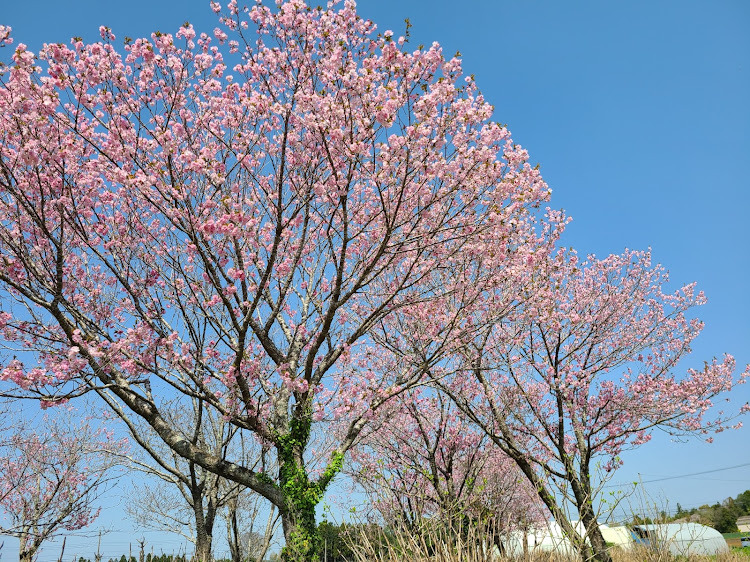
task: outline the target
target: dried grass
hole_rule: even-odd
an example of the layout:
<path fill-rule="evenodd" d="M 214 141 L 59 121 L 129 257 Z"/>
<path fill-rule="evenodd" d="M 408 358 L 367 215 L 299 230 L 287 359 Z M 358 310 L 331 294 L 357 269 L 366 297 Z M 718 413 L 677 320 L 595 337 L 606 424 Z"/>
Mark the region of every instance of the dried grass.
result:
<path fill-rule="evenodd" d="M 395 525 L 387 532 L 381 531 L 375 534 L 361 532 L 347 539 L 358 562 L 399 562 L 403 561 L 416 562 L 489 562 L 492 558 L 493 547 L 488 537 L 493 535 L 486 530 L 473 525 L 459 529 L 452 525 L 443 523 L 436 524 L 427 521 L 418 526 Z"/>
<path fill-rule="evenodd" d="M 643 547 L 639 547 L 626 552 L 618 549 L 612 552 L 613 562 L 748 562 L 750 559 L 750 549 L 745 549 L 749 552 L 743 552 L 739 550 L 733 550 L 727 553 L 713 556 L 703 556 L 699 555 L 683 556 L 676 557 L 668 552 L 651 549 Z"/>
<path fill-rule="evenodd" d="M 426 523 L 418 527 L 396 526 L 390 529 L 387 533 L 381 530 L 377 533 L 358 531 L 347 539 L 357 562 L 570 562 L 571 558 L 552 553 L 542 552 L 530 552 L 525 556 L 510 558 L 497 555 L 491 540 L 492 529 L 470 526 L 459 530 L 443 524 L 439 526 Z M 614 562 L 750 562 L 750 549 L 735 549 L 728 553 L 714 556 L 703 556 L 675 557 L 665 549 L 661 550 L 637 546 L 628 551 L 614 547 L 611 553 Z"/>

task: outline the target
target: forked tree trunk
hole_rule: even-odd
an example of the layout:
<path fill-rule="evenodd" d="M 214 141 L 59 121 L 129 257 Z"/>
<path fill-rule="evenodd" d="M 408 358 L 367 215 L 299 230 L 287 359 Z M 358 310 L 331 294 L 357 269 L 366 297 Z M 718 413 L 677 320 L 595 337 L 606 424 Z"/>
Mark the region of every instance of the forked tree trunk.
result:
<path fill-rule="evenodd" d="M 202 493 L 196 489 L 192 489 L 193 501 L 193 509 L 196 527 L 196 535 L 195 556 L 196 562 L 211 562 L 212 558 L 212 548 L 213 530 L 215 518 L 215 508 L 212 501 L 209 498 L 209 506 L 204 510 Z"/>
<path fill-rule="evenodd" d="M 576 501 L 580 516 L 586 530 L 586 536 L 582 537 L 562 509 L 558 506 L 556 498 L 548 489 L 546 484 L 535 472 L 527 458 L 520 451 L 501 447 L 512 458 L 536 489 L 538 496 L 550 511 L 555 521 L 559 524 L 566 535 L 581 552 L 582 559 L 586 562 L 613 562 L 597 522 L 595 513 L 589 499 L 590 494 L 584 494 L 579 487 L 579 492 L 576 496 Z"/>
<path fill-rule="evenodd" d="M 19 562 L 33 562 L 34 559 L 37 552 L 41 546 L 43 539 L 39 538 L 35 538 L 27 533 L 24 533 L 19 536 Z"/>
<path fill-rule="evenodd" d="M 571 476 L 569 481 L 572 487 L 580 519 L 585 529 L 585 536 L 587 540 L 582 542 L 582 553 L 585 562 L 613 562 L 601 531 L 593 505 L 593 494 L 591 488 L 591 480 L 588 462 L 582 462 L 577 475 L 570 469 Z"/>
<path fill-rule="evenodd" d="M 212 536 L 207 534 L 204 530 L 198 529 L 196 536 L 195 556 L 196 562 L 211 562 L 212 558 Z"/>
<path fill-rule="evenodd" d="M 286 504 L 280 511 L 286 547 L 281 551 L 284 562 L 312 562 L 318 559 L 321 545 L 315 518 L 316 507 L 322 497 L 322 492 L 317 484 L 310 482 L 302 458 L 302 449 L 299 445 L 303 439 L 295 438 L 295 434 L 301 434 L 301 438 L 307 435 L 293 429 L 289 441 L 280 443 L 277 447 L 279 462 L 279 477 L 280 487 L 284 492 Z"/>

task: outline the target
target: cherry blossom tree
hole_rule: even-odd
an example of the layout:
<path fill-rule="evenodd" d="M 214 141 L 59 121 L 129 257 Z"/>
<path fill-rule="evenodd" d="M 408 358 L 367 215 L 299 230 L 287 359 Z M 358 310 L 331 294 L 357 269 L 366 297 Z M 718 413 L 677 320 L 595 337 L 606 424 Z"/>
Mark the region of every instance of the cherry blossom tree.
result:
<path fill-rule="evenodd" d="M 484 432 L 473 426 L 447 396 L 432 389 L 414 389 L 401 396 L 380 413 L 380 423 L 373 423 L 352 455 L 352 471 L 357 482 L 364 487 L 373 500 L 373 504 L 387 521 L 397 520 L 417 530 L 424 517 L 445 521 L 455 529 L 465 522 L 474 521 L 500 534 L 547 518 L 546 508 L 542 507 L 536 494 L 511 459 L 492 445 Z"/>
<path fill-rule="evenodd" d="M 16 423 L 6 429 L 0 437 L 0 508 L 5 514 L 5 521 L 0 532 L 19 538 L 19 558 L 21 562 L 32 562 L 43 543 L 65 531 L 78 530 L 91 524 L 100 512 L 95 505 L 112 476 L 113 463 L 107 451 L 118 444 L 110 441 L 108 435 L 94 430 L 86 422 L 76 425 L 46 421 L 42 432 Z"/>
<path fill-rule="evenodd" d="M 119 51 L 112 30 L 101 27 L 101 43 L 48 44 L 36 55 L 20 42 L 0 72 L 0 329 L 11 353 L 3 359 L 0 378 L 16 383 L 19 393 L 52 401 L 106 387 L 125 411 L 144 420 L 172 451 L 209 471 L 254 490 L 280 509 L 288 559 L 310 560 L 318 548 L 314 510 L 372 413 L 425 375 L 409 366 L 384 372 L 367 369 L 368 360 L 378 357 L 379 342 L 369 334 L 397 310 L 430 315 L 434 334 L 452 325 L 465 326 L 460 308 L 442 305 L 478 299 L 487 283 L 523 270 L 535 261 L 534 209 L 550 191 L 523 149 L 513 143 L 507 130 L 491 120 L 492 110 L 456 58 L 446 58 L 438 44 L 415 48 L 357 16 L 353 1 L 315 10 L 299 0 L 241 10 L 233 0 L 224 8 L 212 2 L 221 22 L 210 36 L 185 25 L 175 35 L 155 33 L 148 39 L 127 39 Z M 163 404 L 194 400 L 274 451 L 276 471 L 255 470 L 240 458 L 227 459 L 186 437 L 163 412 Z M 334 420 L 345 427 L 326 462 L 314 464 L 308 449 L 314 423 Z M 12 41 L 7 28 L 1 29 L 6 44 Z"/>
<path fill-rule="evenodd" d="M 711 361 L 699 369 L 683 368 L 681 362 L 704 324 L 688 315 L 691 309 L 704 303 L 706 298 L 691 283 L 673 293 L 663 292 L 669 276 L 661 266 L 652 264 L 650 253 L 627 251 L 622 254 L 581 262 L 574 252 L 557 252 L 544 267 L 538 267 L 526 287 L 522 306 L 492 322 L 454 357 L 453 374 L 438 380 L 470 420 L 483 430 L 498 448 L 515 461 L 568 536 L 575 541 L 587 560 L 611 560 L 597 523 L 597 470 L 609 473 L 621 465 L 621 451 L 648 443 L 655 427 L 677 435 L 696 434 L 705 436 L 731 426 L 733 416 L 721 412 L 709 414 L 715 397 L 741 383 L 750 375 L 750 368 L 735 378 L 735 362 L 731 356 Z M 585 528 L 583 535 L 575 529 L 563 503 L 570 499 Z"/>

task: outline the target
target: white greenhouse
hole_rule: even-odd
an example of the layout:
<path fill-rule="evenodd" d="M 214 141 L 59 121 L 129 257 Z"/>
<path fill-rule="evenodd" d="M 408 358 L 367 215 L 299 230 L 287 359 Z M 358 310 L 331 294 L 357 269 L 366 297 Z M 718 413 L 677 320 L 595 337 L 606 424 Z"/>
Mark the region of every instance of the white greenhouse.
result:
<path fill-rule="evenodd" d="M 600 529 L 603 537 L 606 542 L 627 551 L 631 549 L 632 545 L 635 543 L 630 529 L 624 526 L 617 526 L 611 527 L 605 524 L 601 524 Z"/>
<path fill-rule="evenodd" d="M 726 541 L 720 533 L 712 528 L 695 523 L 673 523 L 675 524 L 641 525 L 631 527 L 635 543 L 657 548 L 667 548 L 671 554 L 678 556 L 703 555 L 714 555 L 730 551 Z"/>
<path fill-rule="evenodd" d="M 630 528 L 623 526 L 610 527 L 603 524 L 599 526 L 606 542 L 625 551 L 632 549 L 635 544 L 651 548 L 664 548 L 675 556 L 712 555 L 728 552 L 729 548 L 723 536 L 715 529 L 695 523 L 673 523 L 675 524 L 639 525 Z M 520 557 L 524 555 L 524 549 L 528 553 L 554 553 L 561 557 L 568 556 L 575 557 L 577 551 L 557 523 L 551 521 L 545 525 L 532 529 L 527 532 L 515 531 L 509 534 L 503 541 L 505 554 L 512 557 Z M 583 534 L 583 525 L 579 522 L 575 522 L 577 529 Z"/>

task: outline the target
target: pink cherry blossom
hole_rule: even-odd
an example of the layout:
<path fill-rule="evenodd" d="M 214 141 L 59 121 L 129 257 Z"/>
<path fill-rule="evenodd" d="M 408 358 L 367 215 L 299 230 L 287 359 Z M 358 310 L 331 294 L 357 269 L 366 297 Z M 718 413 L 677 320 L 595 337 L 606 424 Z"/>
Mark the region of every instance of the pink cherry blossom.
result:
<path fill-rule="evenodd" d="M 100 494 L 105 490 L 112 462 L 106 455 L 106 451 L 122 450 L 122 443 L 112 442 L 107 434 L 94 430 L 85 422 L 73 427 L 65 427 L 59 422 L 46 419 L 42 425 L 44 432 L 37 433 L 31 428 L 9 427 L 0 432 L 0 508 L 5 514 L 2 532 L 18 538 L 20 542 L 20 561 L 31 562 L 44 542 L 66 531 L 78 530 L 91 524 L 97 517 L 100 510 L 95 504 Z"/>
<path fill-rule="evenodd" d="M 454 398 L 463 411 L 505 454 L 514 459 L 558 522 L 571 537 L 578 536 L 560 502 L 561 498 L 576 506 L 598 560 L 608 559 L 597 523 L 599 485 L 623 463 L 621 452 L 647 443 L 656 427 L 675 435 L 706 435 L 736 426 L 734 419 L 740 413 L 715 412 L 714 399 L 750 378 L 750 366 L 737 377 L 734 359 L 729 355 L 704 363 L 701 368 L 687 367 L 691 345 L 704 325 L 692 315 L 692 309 L 705 303 L 705 296 L 691 284 L 667 293 L 668 275 L 662 266 L 652 264 L 650 252 L 627 251 L 601 259 L 592 256 L 582 262 L 574 252 L 557 251 L 538 261 L 521 289 L 518 306 L 488 307 L 474 336 L 430 370 L 433 379 Z M 423 358 L 429 346 L 419 348 Z M 413 336 L 404 348 L 416 342 Z"/>
<path fill-rule="evenodd" d="M 282 509 L 287 537 L 312 517 L 288 509 L 288 489 L 306 489 L 305 498 L 319 498 L 341 466 L 340 461 L 378 409 L 424 376 L 405 365 L 387 372 L 377 360 L 388 340 L 378 335 L 397 311 L 404 311 L 423 342 L 440 335 L 448 348 L 453 331 L 469 339 L 483 310 L 462 307 L 499 284 L 518 286 L 539 259 L 537 251 L 563 223 L 546 225 L 536 212 L 550 191 L 524 149 L 514 144 L 507 129 L 492 120 L 493 111 L 472 80 L 465 81 L 460 58 L 446 59 L 438 43 L 409 52 L 358 15 L 353 2 L 334 3 L 324 10 L 293 0 L 272 7 L 261 2 L 242 10 L 235 1 L 210 5 L 219 15 L 220 28 L 208 34 L 186 24 L 174 33 L 158 33 L 117 46 L 111 29 L 103 27 L 101 43 L 50 44 L 34 54 L 21 42 L 0 71 L 0 244 L 3 338 L 19 352 L 0 366 L 0 378 L 16 383 L 28 397 L 74 396 L 105 384 L 132 413 L 144 419 L 175 452 L 252 489 Z M 219 459 L 186 440 L 159 408 L 176 394 L 200 398 L 207 407 L 275 450 L 281 467 L 274 480 L 257 474 L 240 459 Z M 314 465 L 308 450 L 312 419 L 344 426 L 331 458 Z M 284 485 L 289 473 L 302 479 L 298 488 Z"/>

